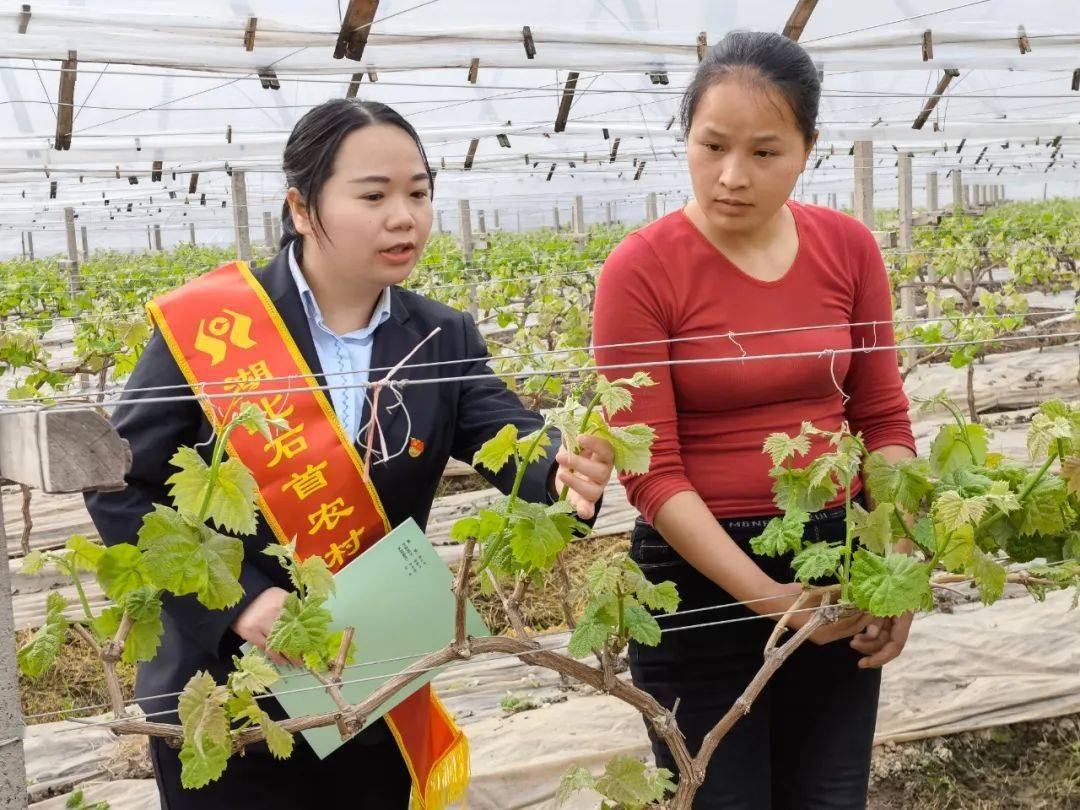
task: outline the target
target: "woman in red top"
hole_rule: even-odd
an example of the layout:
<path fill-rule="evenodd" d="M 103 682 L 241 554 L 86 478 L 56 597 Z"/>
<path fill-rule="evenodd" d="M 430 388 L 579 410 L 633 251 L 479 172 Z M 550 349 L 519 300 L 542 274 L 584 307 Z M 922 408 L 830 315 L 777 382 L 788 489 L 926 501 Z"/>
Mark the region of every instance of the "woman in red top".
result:
<path fill-rule="evenodd" d="M 816 68 L 800 46 L 777 34 L 731 33 L 708 53 L 683 98 L 682 119 L 694 198 L 687 206 L 629 235 L 610 255 L 598 282 L 594 339 L 598 366 L 621 365 L 616 377 L 646 369 L 658 385 L 636 390 L 634 407 L 615 416 L 618 423 L 646 422 L 658 432 L 649 473 L 622 479 L 631 502 L 641 514 L 632 537 L 632 554 L 653 581 L 673 579 L 680 589 L 680 612 L 734 602 L 749 603 L 660 620 L 665 632 L 659 647 L 630 647 L 633 680 L 669 708 L 679 701 L 677 717 L 692 752 L 759 670 L 771 620 L 696 627 L 720 620 L 781 613 L 800 592 L 787 558 L 762 558 L 751 553 L 749 542 L 776 513 L 763 441 L 772 432 L 798 433 L 805 419 L 826 430 L 837 430 L 845 419 L 873 450 L 893 461 L 914 456 L 915 447 L 894 351 L 849 352 L 853 348 L 893 345 L 892 304 L 885 267 L 872 234 L 858 221 L 839 212 L 788 200 L 815 141 L 820 88 Z M 727 735 L 714 756 L 694 808 L 861 808 L 865 805 L 881 667 L 905 645 L 911 616 L 887 621 L 859 615 L 818 630 L 778 671 L 746 717 Z M 843 491 L 807 523 L 807 540 L 844 538 Z M 667 746 L 652 736 L 657 763 L 677 771 Z M 798 354 L 802 356 L 728 362 L 692 362 L 709 358 Z M 829 448 L 816 436 L 806 463 Z M 852 500 L 866 504 L 860 480 L 855 480 Z M 799 627 L 808 619 L 804 612 L 791 621 Z"/>

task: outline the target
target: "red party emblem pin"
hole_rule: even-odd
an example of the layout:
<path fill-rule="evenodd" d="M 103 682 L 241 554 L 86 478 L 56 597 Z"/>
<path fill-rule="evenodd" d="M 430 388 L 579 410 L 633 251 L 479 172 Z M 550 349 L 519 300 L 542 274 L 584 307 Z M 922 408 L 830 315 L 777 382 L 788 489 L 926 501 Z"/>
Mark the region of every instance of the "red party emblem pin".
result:
<path fill-rule="evenodd" d="M 409 445 L 409 455 L 414 458 L 419 457 L 424 449 L 424 442 L 417 438 L 410 438 Z"/>

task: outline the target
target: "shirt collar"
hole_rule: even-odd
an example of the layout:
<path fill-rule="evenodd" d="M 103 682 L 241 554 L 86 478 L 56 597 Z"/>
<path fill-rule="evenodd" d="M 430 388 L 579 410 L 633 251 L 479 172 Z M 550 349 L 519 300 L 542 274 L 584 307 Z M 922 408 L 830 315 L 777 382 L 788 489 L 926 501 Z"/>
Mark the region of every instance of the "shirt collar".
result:
<path fill-rule="evenodd" d="M 325 324 L 317 301 L 295 258 L 294 247 L 291 242 L 288 249 L 289 269 L 300 296 L 307 318 L 324 331 L 334 334 Z M 338 336 L 343 339 L 363 339 L 369 337 L 377 327 L 391 316 L 391 287 L 387 286 L 383 290 L 377 302 L 368 325 L 360 329 Z"/>

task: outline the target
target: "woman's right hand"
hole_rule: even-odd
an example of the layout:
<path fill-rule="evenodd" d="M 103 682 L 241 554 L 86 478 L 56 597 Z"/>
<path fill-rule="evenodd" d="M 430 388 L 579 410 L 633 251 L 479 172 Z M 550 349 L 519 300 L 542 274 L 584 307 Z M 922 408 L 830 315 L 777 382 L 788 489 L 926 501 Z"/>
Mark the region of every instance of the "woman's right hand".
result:
<path fill-rule="evenodd" d="M 872 614 L 857 612 L 820 627 L 809 635 L 809 640 L 820 646 L 859 634 L 873 619 Z M 788 619 L 788 627 L 798 630 L 808 623 L 815 614 L 811 609 L 820 605 L 821 597 L 816 596 L 800 605 L 800 612 L 793 613 Z M 783 595 L 785 604 L 773 612 L 785 611 L 792 606 L 805 589 L 800 583 L 791 583 L 783 584 L 777 583 L 777 588 Z M 779 619 L 779 616 L 774 616 L 774 621 Z"/>
<path fill-rule="evenodd" d="M 288 658 L 266 647 L 266 642 L 273 626 L 282 611 L 290 592 L 275 586 L 271 586 L 258 595 L 233 622 L 231 629 L 240 637 L 266 653 L 271 661 L 279 665 L 291 664 L 301 666 L 302 662 Z"/>

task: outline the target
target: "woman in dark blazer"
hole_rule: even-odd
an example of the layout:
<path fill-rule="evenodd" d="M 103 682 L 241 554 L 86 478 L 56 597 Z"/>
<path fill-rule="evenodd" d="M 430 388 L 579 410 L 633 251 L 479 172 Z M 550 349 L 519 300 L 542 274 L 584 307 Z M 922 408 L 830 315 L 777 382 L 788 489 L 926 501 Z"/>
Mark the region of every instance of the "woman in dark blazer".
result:
<path fill-rule="evenodd" d="M 286 146 L 283 164 L 289 188 L 284 206 L 281 252 L 255 273 L 321 387 L 333 365 L 332 388 L 351 378 L 353 382 L 378 381 L 437 327 L 442 330 L 394 374 L 394 379 L 476 378 L 402 387 L 403 405 L 385 393 L 378 401 L 377 419 L 387 448 L 414 448 L 370 468 L 371 478 L 392 527 L 411 517 L 425 527 L 442 471 L 450 456 L 470 463 L 476 450 L 508 422 L 529 433 L 543 424 L 490 369 L 485 344 L 471 316 L 396 286 L 410 275 L 431 231 L 433 181 L 424 150 L 413 128 L 391 108 L 375 102 L 332 100 L 309 111 L 296 125 Z M 276 761 L 262 742 L 231 759 L 223 777 L 198 791 L 181 788 L 178 751 L 151 739 L 151 756 L 165 809 L 297 808 L 316 792 L 328 806 L 406 809 L 410 796 L 409 774 L 386 723 L 379 721 L 321 761 L 299 736 L 291 759 Z M 163 595 L 164 636 L 157 657 L 139 667 L 136 693 L 142 708 L 164 722 L 176 722 L 176 696 L 195 672 L 205 670 L 222 683 L 232 668 L 231 659 L 245 640 L 262 648 L 291 586 L 278 561 L 259 552 L 276 538 L 261 516 L 257 533 L 244 539 L 245 555 L 240 577 L 244 597 L 229 610 L 208 610 L 190 596 Z M 195 399 L 140 402 L 191 391 L 160 332 L 154 334 L 134 371 L 112 422 L 131 446 L 133 462 L 123 491 L 87 494 L 86 505 L 105 544 L 132 542 L 153 503 L 168 503 L 165 481 L 176 471 L 168 462 L 179 446 L 197 446 L 208 459 L 212 429 Z M 580 519 L 591 521 L 612 469 L 613 453 L 608 442 L 585 435 L 578 455 L 563 448 L 556 430 L 545 462 L 529 465 L 520 494 L 526 500 L 550 504 L 564 484 Z M 371 417 L 363 386 L 328 390 L 347 435 L 355 436 Z M 499 490 L 509 492 L 514 473 L 510 465 L 497 474 L 480 470 Z M 283 716 L 275 701 L 263 702 L 271 717 Z"/>

